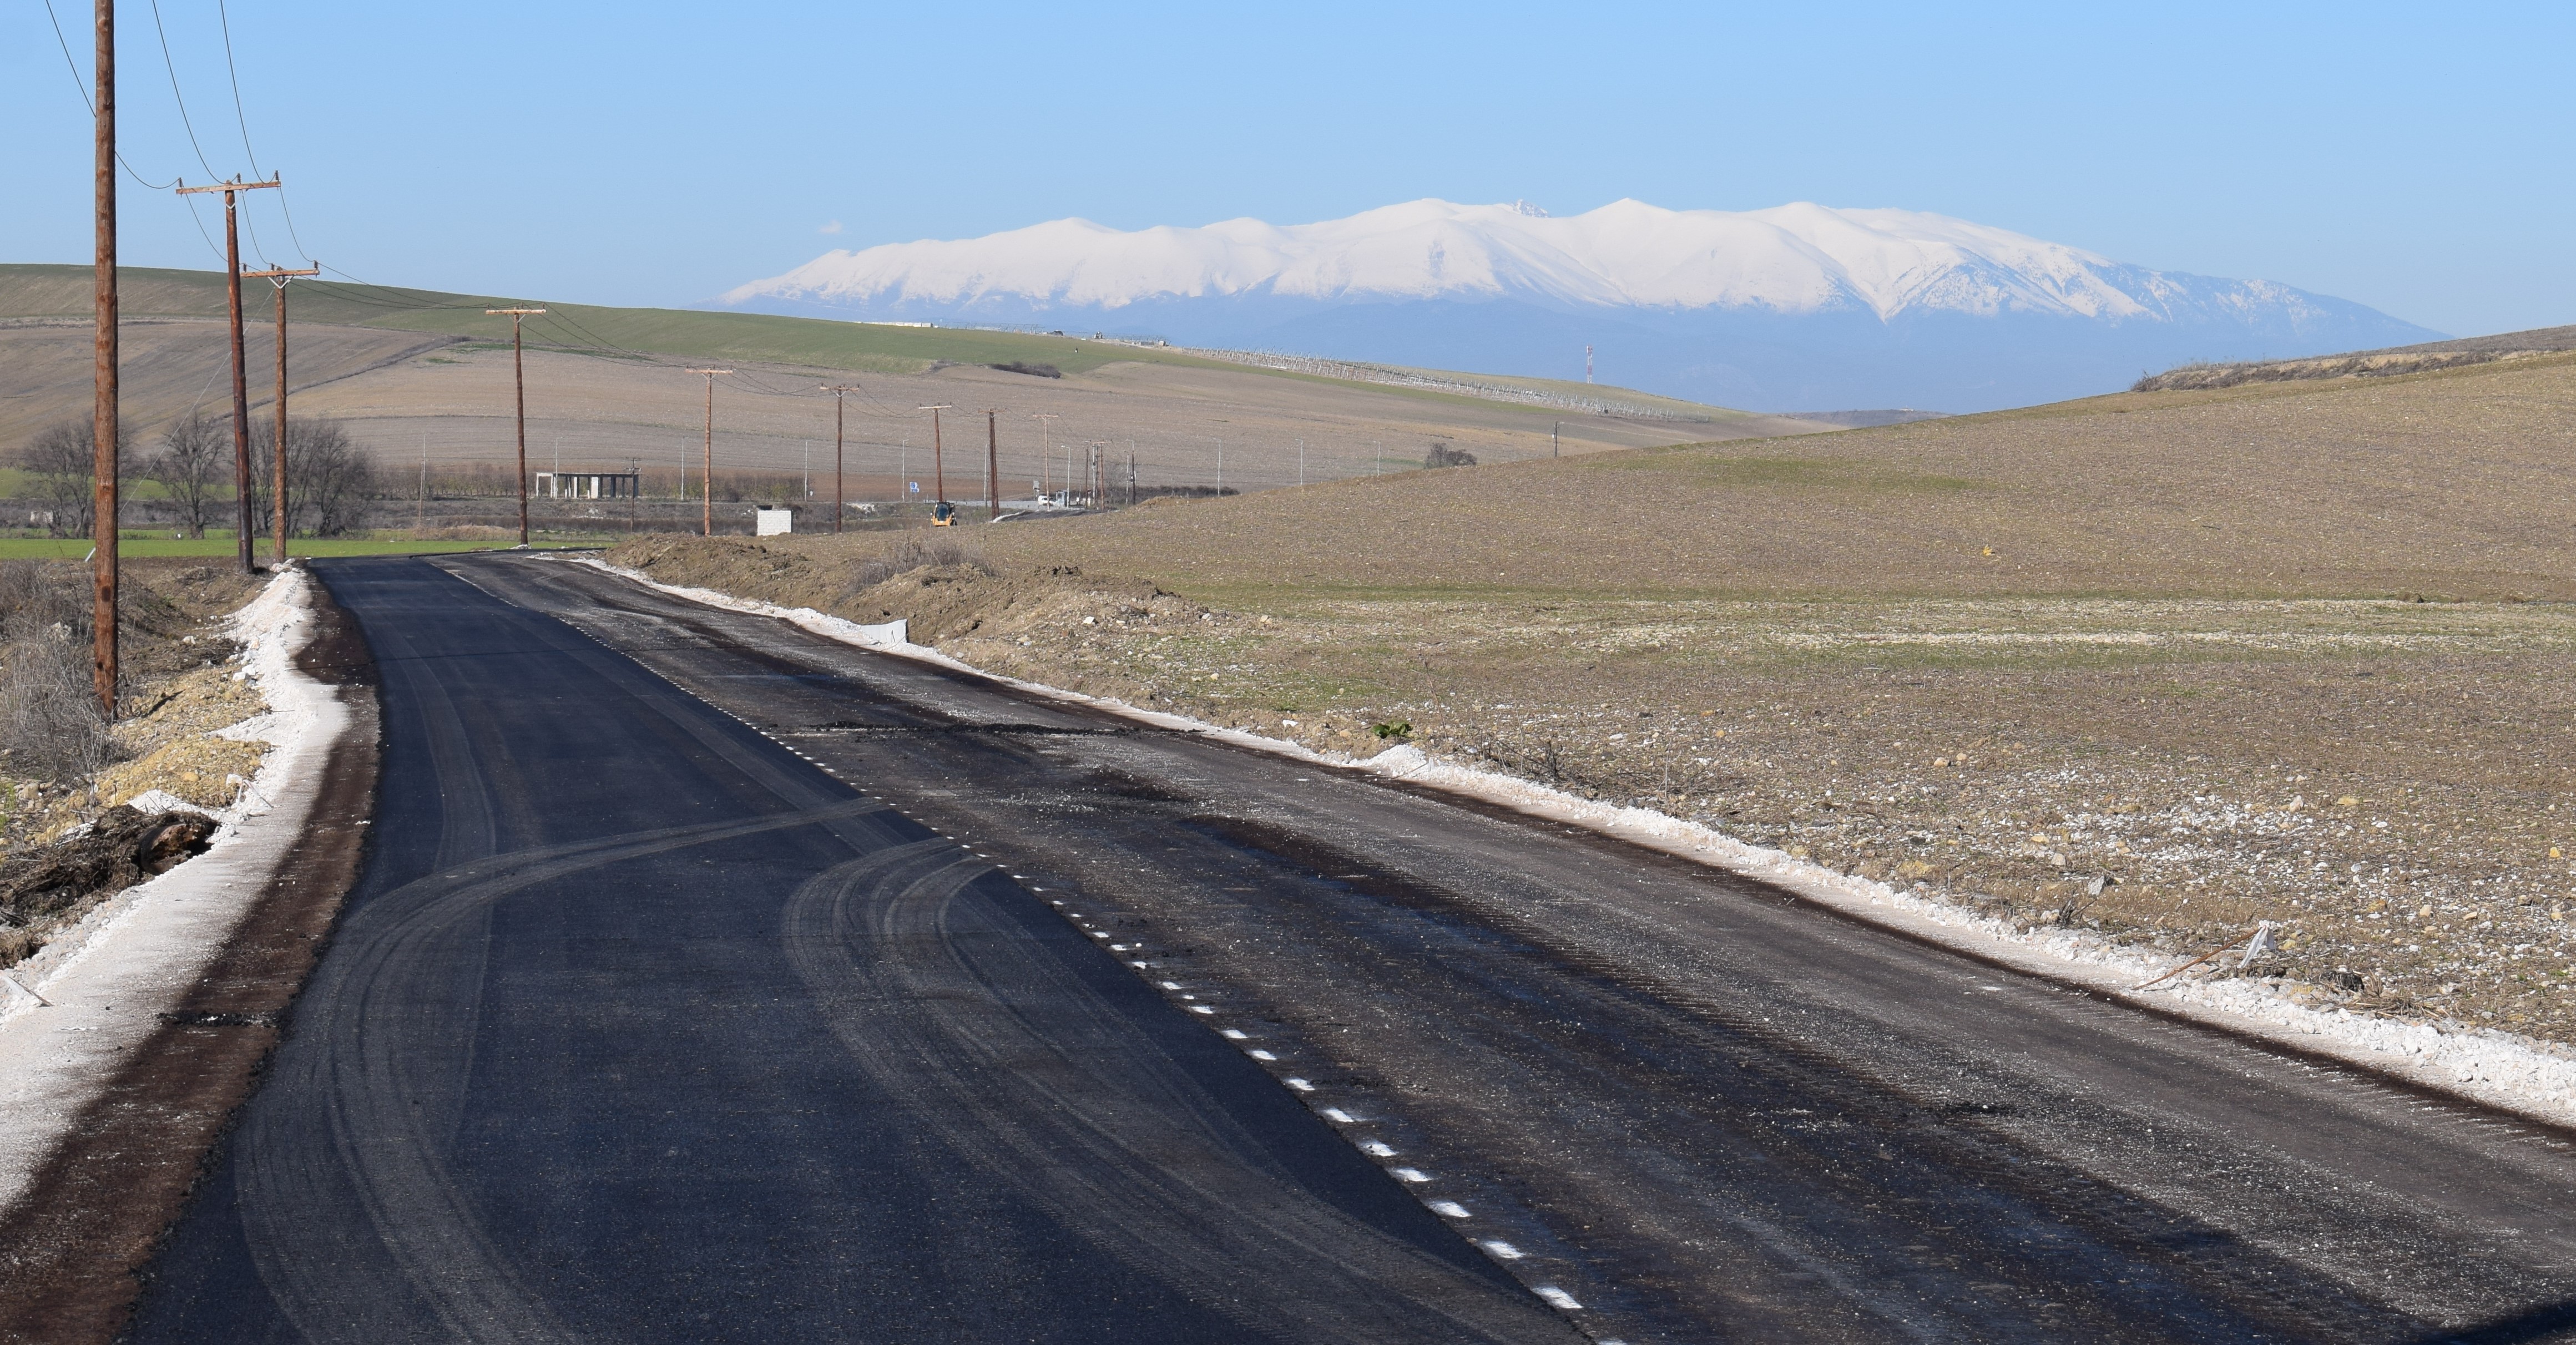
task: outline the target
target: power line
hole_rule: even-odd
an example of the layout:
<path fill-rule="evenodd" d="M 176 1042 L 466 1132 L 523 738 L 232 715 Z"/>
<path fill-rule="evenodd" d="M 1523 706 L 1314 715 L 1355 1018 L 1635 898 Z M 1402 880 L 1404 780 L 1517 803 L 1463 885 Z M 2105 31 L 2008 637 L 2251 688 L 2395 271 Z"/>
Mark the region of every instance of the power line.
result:
<path fill-rule="evenodd" d="M 157 0 L 151 0 L 151 7 L 155 20 L 156 29 L 177 107 L 181 116 L 184 129 L 200 163 L 210 178 L 222 176 L 207 160 L 194 134 L 192 122 L 185 106 Z"/>
<path fill-rule="evenodd" d="M 214 245 L 202 218 L 197 213 L 194 200 L 190 198 L 187 202 L 192 219 L 210 250 L 220 262 L 224 255 L 222 249 Z M 175 179 L 172 185 L 177 185 Z"/>
<path fill-rule="evenodd" d="M 82 80 L 77 63 L 72 56 L 50 0 L 44 0 L 49 19 L 57 36 L 59 46 L 66 60 L 67 67 L 85 107 L 94 119 L 97 114 L 97 107 L 88 85 Z M 115 154 L 117 162 L 139 184 L 152 191 L 166 190 L 176 185 L 176 178 L 167 183 L 152 183 L 132 167 L 118 150 Z"/>

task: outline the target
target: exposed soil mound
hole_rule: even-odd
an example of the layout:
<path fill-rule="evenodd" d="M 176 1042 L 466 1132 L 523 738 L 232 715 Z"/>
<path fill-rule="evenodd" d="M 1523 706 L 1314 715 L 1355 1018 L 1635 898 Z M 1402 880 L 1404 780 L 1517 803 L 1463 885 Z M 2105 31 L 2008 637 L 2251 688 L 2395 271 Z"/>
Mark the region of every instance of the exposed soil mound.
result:
<path fill-rule="evenodd" d="M 77 920 L 101 900 L 207 850 L 215 828 L 212 820 L 200 814 L 178 811 L 147 813 L 122 805 L 108 810 L 82 834 L 0 860 L 0 965 L 13 965 L 40 944 L 52 930 Z"/>

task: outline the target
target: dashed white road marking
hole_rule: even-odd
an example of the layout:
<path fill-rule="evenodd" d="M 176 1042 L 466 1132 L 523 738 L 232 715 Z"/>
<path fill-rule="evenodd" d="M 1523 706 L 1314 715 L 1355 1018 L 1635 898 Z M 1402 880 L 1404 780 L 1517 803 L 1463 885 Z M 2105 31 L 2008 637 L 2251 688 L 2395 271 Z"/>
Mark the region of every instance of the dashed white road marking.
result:
<path fill-rule="evenodd" d="M 1583 1305 L 1564 1289 L 1550 1285 L 1533 1286 L 1532 1291 L 1551 1306 L 1564 1311 L 1581 1310 Z M 1497 1239 L 1482 1239 L 1477 1244 L 1495 1259 L 1509 1261 L 1524 1259 L 1526 1254 L 1509 1242 Z M 1462 1220 L 1473 1217 L 1465 1206 L 1453 1200 L 1426 1201 L 1426 1207 L 1444 1218 Z M 1396 1167 L 1387 1170 L 1400 1181 L 1409 1184 L 1427 1184 L 1433 1178 L 1415 1167 Z M 990 853 L 973 849 L 964 837 L 925 826 L 932 834 L 958 844 L 976 858 L 992 860 Z M 1364 1153 L 1377 1158 L 1395 1158 L 1397 1151 L 1381 1141 L 1371 1140 L 1359 1144 Z M 1336 1124 L 1356 1124 L 1359 1118 L 1338 1107 L 1325 1107 L 1319 1113 Z M 838 778 L 840 772 L 796 748 L 788 747 L 789 752 Z M 1290 1077 L 1282 1081 L 1297 1093 L 1313 1093 L 1316 1086 L 1304 1078 Z M 1110 939 L 1107 931 L 1091 930 L 1079 912 L 1064 911 L 1068 918 L 1084 926 L 1094 939 Z M 882 801 L 898 814 L 919 824 L 919 818 L 864 788 L 861 795 Z M 1246 1053 L 1259 1061 L 1274 1062 L 1278 1058 L 1267 1050 L 1251 1049 Z M 1220 1031 L 1228 1040 L 1246 1041 L 1249 1034 L 1228 1027 Z M 774 735 L 727 711 L 731 716 L 786 748 Z M 1214 1008 L 1201 1003 L 1185 1006 L 1198 1014 L 1214 1014 Z M 1161 981 L 1160 988 L 1168 992 L 1180 992 L 1179 982 Z M 1153 964 L 1141 959 L 1128 962 L 1134 969 L 1145 970 Z M 1130 945 L 1109 944 L 1114 951 L 1130 952 Z M 1054 898 L 1049 905 L 1063 911 L 1066 902 Z M 1598 1345 L 1626 1345 L 1623 1341 L 1604 1339 Z M 1027 882 L 1027 874 L 1011 873 L 1013 880 Z M 1985 991 L 2002 991 L 2002 986 L 1980 986 Z M 1029 890 L 1041 894 L 1047 889 L 1032 885 Z"/>

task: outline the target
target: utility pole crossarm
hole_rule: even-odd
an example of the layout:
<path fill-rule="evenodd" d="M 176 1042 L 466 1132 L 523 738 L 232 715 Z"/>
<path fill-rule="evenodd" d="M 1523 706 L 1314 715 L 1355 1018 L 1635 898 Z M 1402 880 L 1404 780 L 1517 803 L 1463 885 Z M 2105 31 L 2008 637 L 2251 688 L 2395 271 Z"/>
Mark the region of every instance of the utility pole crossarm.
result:
<path fill-rule="evenodd" d="M 282 187 L 282 176 L 265 181 L 230 181 L 198 186 L 178 185 L 174 194 L 229 193 L 254 189 Z"/>

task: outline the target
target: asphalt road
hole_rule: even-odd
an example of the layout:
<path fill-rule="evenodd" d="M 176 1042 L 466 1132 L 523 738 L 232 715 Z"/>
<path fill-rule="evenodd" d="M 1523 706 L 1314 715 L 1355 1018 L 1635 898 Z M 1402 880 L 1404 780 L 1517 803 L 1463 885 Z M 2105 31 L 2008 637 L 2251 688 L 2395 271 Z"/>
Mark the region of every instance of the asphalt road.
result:
<path fill-rule="evenodd" d="M 2576 1152 L 2567 1136 L 2149 1015 L 1839 918 L 1756 885 L 1567 829 L 1127 722 L 657 594 L 557 559 L 332 562 L 320 569 L 376 650 L 387 737 L 376 849 L 264 1086 L 156 1268 L 137 1339 L 1290 1339 L 2513 1341 L 2576 1338 Z"/>

